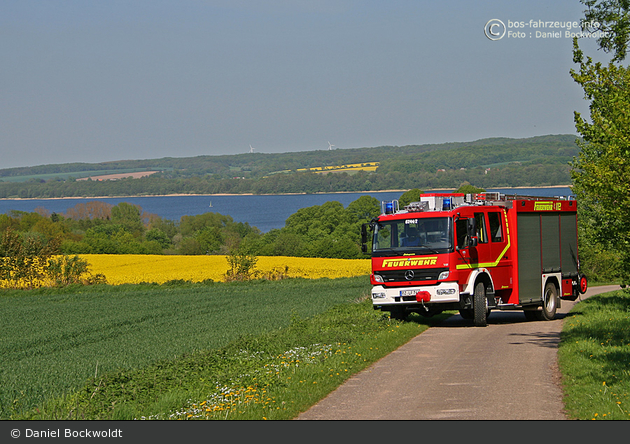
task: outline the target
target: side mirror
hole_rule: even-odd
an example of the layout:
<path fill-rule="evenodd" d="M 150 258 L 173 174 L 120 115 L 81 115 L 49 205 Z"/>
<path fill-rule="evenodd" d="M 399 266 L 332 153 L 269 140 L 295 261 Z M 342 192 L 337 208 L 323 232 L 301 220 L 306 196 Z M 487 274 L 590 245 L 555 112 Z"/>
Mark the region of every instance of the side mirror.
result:
<path fill-rule="evenodd" d="M 478 243 L 477 234 L 476 218 L 470 218 L 468 219 L 467 220 L 467 235 L 469 240 L 468 242 L 468 246 L 471 247 L 476 247 Z"/>
<path fill-rule="evenodd" d="M 361 249 L 363 253 L 366 253 L 368 249 L 367 248 L 367 237 L 368 239 L 367 230 L 367 224 L 363 223 L 361 227 Z"/>

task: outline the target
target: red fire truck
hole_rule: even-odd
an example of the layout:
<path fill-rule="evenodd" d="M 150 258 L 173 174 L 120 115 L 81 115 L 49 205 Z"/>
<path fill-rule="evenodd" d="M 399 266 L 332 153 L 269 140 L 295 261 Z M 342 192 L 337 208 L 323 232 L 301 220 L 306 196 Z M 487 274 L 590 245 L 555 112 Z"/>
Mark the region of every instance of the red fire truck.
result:
<path fill-rule="evenodd" d="M 527 320 L 553 320 L 562 299 L 574 300 L 587 289 L 587 278 L 580 270 L 578 255 L 577 203 L 574 199 L 508 195 L 487 192 L 476 194 L 438 193 L 421 195 L 420 200 L 399 209 L 398 201 L 382 202 L 382 214 L 362 227 L 363 251 L 371 251 L 372 271 L 370 278 L 373 287 L 371 293 L 374 308 L 390 312 L 392 318 L 403 319 L 410 312 L 417 312 L 425 316 L 432 316 L 445 310 L 458 310 L 463 318 L 471 320 L 475 326 L 486 326 L 490 310 L 523 310 Z M 371 249 L 367 246 L 371 230 Z"/>

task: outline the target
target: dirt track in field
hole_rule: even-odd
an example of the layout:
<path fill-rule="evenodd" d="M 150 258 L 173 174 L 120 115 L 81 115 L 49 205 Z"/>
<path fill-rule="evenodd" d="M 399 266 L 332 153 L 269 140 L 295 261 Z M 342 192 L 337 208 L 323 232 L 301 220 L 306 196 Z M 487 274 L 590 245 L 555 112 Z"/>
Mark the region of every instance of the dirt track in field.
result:
<path fill-rule="evenodd" d="M 560 420 L 567 419 L 563 410 L 562 392 L 557 364 L 557 351 L 563 319 L 575 303 L 563 300 L 554 321 L 526 321 L 522 311 L 493 311 L 489 317 L 487 327 L 474 327 L 458 315 L 451 317 L 438 326 L 429 329 L 381 360 L 354 376 L 323 400 L 295 419 L 302 420 Z M 589 289 L 582 299 L 595 294 L 616 290 L 619 286 L 604 286 Z"/>

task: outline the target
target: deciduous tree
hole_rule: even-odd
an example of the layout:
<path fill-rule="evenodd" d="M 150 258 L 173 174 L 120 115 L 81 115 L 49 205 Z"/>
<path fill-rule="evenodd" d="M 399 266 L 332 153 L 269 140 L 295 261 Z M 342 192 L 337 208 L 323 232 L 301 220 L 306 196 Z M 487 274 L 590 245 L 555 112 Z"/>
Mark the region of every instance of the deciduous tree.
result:
<path fill-rule="evenodd" d="M 575 39 L 573 45 L 573 59 L 579 68 L 571 70 L 571 76 L 583 89 L 585 99 L 590 102 L 588 120 L 576 111 L 574 118 L 577 131 L 582 137 L 577 143 L 581 150 L 572 163 L 573 190 L 577 197 L 580 207 L 581 234 L 591 242 L 596 242 L 618 251 L 621 257 L 620 266 L 624 280 L 628 280 L 630 269 L 630 184 L 628 180 L 630 172 L 630 70 L 619 63 L 625 58 L 628 41 L 628 1 L 583 1 L 588 8 L 586 15 L 587 20 L 597 20 L 613 31 L 610 38 L 598 41 L 602 49 L 615 53 L 609 64 L 593 61 L 591 57 L 586 57 Z"/>
<path fill-rule="evenodd" d="M 617 62 L 624 60 L 627 54 L 628 43 L 630 42 L 630 2 L 627 0 L 582 0 L 582 3 L 588 8 L 585 12 L 585 19 L 582 26 L 584 31 L 598 32 L 597 42 L 600 48 L 609 53 L 613 54 L 612 61 Z"/>

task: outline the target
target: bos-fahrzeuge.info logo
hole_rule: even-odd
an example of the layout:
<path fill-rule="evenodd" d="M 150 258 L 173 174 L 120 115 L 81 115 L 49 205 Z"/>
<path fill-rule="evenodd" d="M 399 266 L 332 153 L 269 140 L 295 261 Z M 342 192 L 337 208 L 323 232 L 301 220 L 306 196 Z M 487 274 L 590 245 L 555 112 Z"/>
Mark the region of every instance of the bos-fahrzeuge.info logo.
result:
<path fill-rule="evenodd" d="M 532 38 L 538 39 L 581 38 L 600 38 L 609 36 L 609 31 L 601 31 L 601 23 L 594 21 L 547 21 L 541 20 L 517 21 L 507 20 L 507 25 L 504 21 L 497 19 L 491 19 L 484 25 L 484 33 L 488 39 L 495 41 L 507 38 L 523 39 Z"/>

